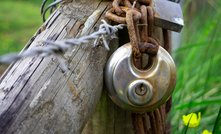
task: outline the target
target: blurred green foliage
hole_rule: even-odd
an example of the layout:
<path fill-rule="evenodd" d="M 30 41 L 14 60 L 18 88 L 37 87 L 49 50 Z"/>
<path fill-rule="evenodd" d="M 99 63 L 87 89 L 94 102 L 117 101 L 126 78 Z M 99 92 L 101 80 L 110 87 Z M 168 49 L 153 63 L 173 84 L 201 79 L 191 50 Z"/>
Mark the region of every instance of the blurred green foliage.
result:
<path fill-rule="evenodd" d="M 0 42 L 1 40 L 0 47 L 0 55 L 11 52 L 16 52 L 21 51 L 21 50 L 29 40 L 40 27 L 43 24 L 42 19 L 40 13 L 40 9 L 42 1 L 40 0 L 9 0 L 5 1 L 0 1 L 1 8 L 0 9 Z M 46 3 L 48 4 L 54 0 L 50 0 Z"/>
<path fill-rule="evenodd" d="M 200 112 L 202 113 L 202 119 L 199 126 L 195 128 L 189 128 L 187 132 L 189 134 L 197 134 L 202 133 L 205 128 L 211 132 L 212 132 L 215 124 L 218 126 L 221 126 L 220 118 L 217 123 L 215 123 L 218 115 L 221 104 L 221 68 L 221 53 L 219 53 L 221 49 L 221 11 L 221 0 L 212 0 L 213 4 L 205 0 L 203 4 L 199 2 L 187 0 L 184 6 L 185 22 L 185 26 L 182 32 L 181 46 L 176 50 L 173 53 L 177 55 L 176 59 L 178 78 L 176 88 L 173 94 L 173 105 L 171 113 L 173 129 L 172 128 L 173 133 L 178 134 L 184 132 L 185 128 L 182 121 L 182 115 L 186 115 L 193 112 L 197 113 Z M 194 10 L 191 4 L 202 4 L 203 6 L 198 8 Z M 217 134 L 221 133 L 221 127 L 216 130 Z"/>

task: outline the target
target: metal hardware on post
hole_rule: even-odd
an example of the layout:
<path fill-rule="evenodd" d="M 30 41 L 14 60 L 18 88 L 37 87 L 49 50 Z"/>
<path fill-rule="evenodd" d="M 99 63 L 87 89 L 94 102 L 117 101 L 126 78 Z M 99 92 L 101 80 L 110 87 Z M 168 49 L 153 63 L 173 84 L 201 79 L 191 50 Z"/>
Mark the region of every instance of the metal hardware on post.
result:
<path fill-rule="evenodd" d="M 150 65 L 153 61 L 153 58 L 157 56 L 160 44 L 157 38 L 152 36 L 154 24 L 155 26 L 163 27 L 164 47 L 167 51 L 170 49 L 169 43 L 169 39 L 168 30 L 172 30 L 178 32 L 182 29 L 183 25 L 183 21 L 182 12 L 180 14 L 180 8 L 176 3 L 171 5 L 176 6 L 177 13 L 172 13 L 167 16 L 168 12 L 170 8 L 170 2 L 161 0 L 118 0 L 114 0 L 113 6 L 106 14 L 107 18 L 119 23 L 127 24 L 128 32 L 130 40 L 130 43 L 125 45 L 132 45 L 133 63 L 138 70 L 145 69 L 149 66 L 149 64 L 145 67 L 142 68 L 142 53 L 145 53 L 149 55 L 149 61 Z M 147 133 L 158 134 L 166 132 L 166 114 L 170 107 L 167 107 L 172 104 L 168 101 L 169 105 L 167 103 L 163 105 L 158 107 L 154 110 L 146 113 L 131 113 L 132 127 L 135 134 L 143 134 Z M 140 96 L 145 96 L 149 91 L 152 96 L 152 90 L 150 86 L 141 80 L 134 80 L 130 86 L 128 86 L 129 97 L 132 94 L 136 94 L 135 97 L 138 101 Z M 147 115 L 149 116 L 150 124 L 151 129 L 148 130 L 147 123 Z M 131 103 L 133 103 L 136 105 L 140 105 L 134 100 L 129 98 Z M 144 97 L 148 102 L 151 98 L 149 97 Z M 166 6 L 162 8 L 162 2 Z M 132 6 L 133 2 L 138 2 Z M 130 93 L 133 88 L 134 92 Z M 159 9 L 163 8 L 163 12 Z M 123 7 L 119 4 L 124 5 Z M 137 27 L 140 26 L 140 29 Z"/>

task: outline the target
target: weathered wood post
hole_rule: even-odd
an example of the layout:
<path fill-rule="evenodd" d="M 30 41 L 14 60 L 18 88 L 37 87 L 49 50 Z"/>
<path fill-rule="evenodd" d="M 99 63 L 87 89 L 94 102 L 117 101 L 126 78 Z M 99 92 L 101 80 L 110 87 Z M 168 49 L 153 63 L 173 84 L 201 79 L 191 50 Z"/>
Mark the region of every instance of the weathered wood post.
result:
<path fill-rule="evenodd" d="M 88 43 L 78 46 L 74 46 L 73 49 L 64 54 L 65 61 L 70 70 L 67 72 L 63 72 L 56 57 L 52 56 L 44 58 L 38 56 L 26 58 L 12 64 L 3 75 L 0 81 L 0 134 L 11 133 L 36 133 L 72 133 L 77 134 L 81 132 L 100 98 L 103 86 L 103 68 L 107 59 L 107 50 L 102 46 L 93 48 L 93 40 Z M 63 3 L 50 17 L 38 31 L 29 42 L 24 49 L 45 46 L 39 41 L 46 39 L 59 40 L 63 40 L 67 38 L 76 38 L 87 35 L 97 30 L 101 23 L 101 19 L 105 19 L 104 14 L 111 4 L 110 2 L 100 2 L 93 0 L 76 0 L 70 3 Z"/>

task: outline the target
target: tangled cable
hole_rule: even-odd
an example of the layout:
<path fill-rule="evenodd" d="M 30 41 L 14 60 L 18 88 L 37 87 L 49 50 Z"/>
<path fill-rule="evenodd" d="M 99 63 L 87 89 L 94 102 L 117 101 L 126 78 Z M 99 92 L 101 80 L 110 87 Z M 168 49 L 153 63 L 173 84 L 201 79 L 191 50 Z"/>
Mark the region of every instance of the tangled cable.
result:
<path fill-rule="evenodd" d="M 62 59 L 62 54 L 66 52 L 71 46 L 76 45 L 80 45 L 86 43 L 88 43 L 90 39 L 91 40 L 95 39 L 94 43 L 94 47 L 96 47 L 98 43 L 97 43 L 100 38 L 102 38 L 104 45 L 107 50 L 109 50 L 109 45 L 108 47 L 107 39 L 110 40 L 117 37 L 116 36 L 115 34 L 118 30 L 119 29 L 124 29 L 122 28 L 126 25 L 122 24 L 121 24 L 114 26 L 109 25 L 105 20 L 100 20 L 104 23 L 100 25 L 99 30 L 95 32 L 90 35 L 84 36 L 77 39 L 76 38 L 64 40 L 62 41 L 56 41 L 44 40 L 40 42 L 45 43 L 49 44 L 48 45 L 44 47 L 40 48 L 36 48 L 30 49 L 19 54 L 18 53 L 8 54 L 4 55 L 0 57 L 0 64 L 9 63 L 16 61 L 29 56 L 42 55 L 40 56 L 45 57 L 51 55 L 55 55 L 58 60 L 60 63 L 64 71 L 67 71 L 68 69 L 66 65 Z"/>

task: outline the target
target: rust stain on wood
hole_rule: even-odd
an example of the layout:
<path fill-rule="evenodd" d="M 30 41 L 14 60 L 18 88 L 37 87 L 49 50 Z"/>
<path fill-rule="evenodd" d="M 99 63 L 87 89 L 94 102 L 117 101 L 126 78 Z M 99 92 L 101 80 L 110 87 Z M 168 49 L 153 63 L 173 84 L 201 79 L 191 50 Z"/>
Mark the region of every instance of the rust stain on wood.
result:
<path fill-rule="evenodd" d="M 40 29 L 41 29 L 40 33 L 41 33 L 46 29 L 46 25 L 42 25 Z"/>
<path fill-rule="evenodd" d="M 88 17 L 84 18 L 76 22 L 76 23 L 71 29 L 69 32 L 69 36 L 73 37 L 77 37 L 76 36 L 79 32 L 80 31 L 85 27 L 84 26 L 84 24 L 87 19 L 87 18 Z M 82 27 L 83 25 L 83 28 Z"/>
<path fill-rule="evenodd" d="M 73 83 L 69 80 L 68 82 L 69 88 L 69 92 L 71 93 L 72 97 L 72 102 L 74 102 L 74 101 L 78 96 L 78 95 L 80 92 L 80 90 L 75 90 L 75 87 Z"/>
<path fill-rule="evenodd" d="M 70 81 L 68 81 L 68 84 L 70 88 L 70 92 L 73 93 L 75 88 L 73 83 Z"/>

